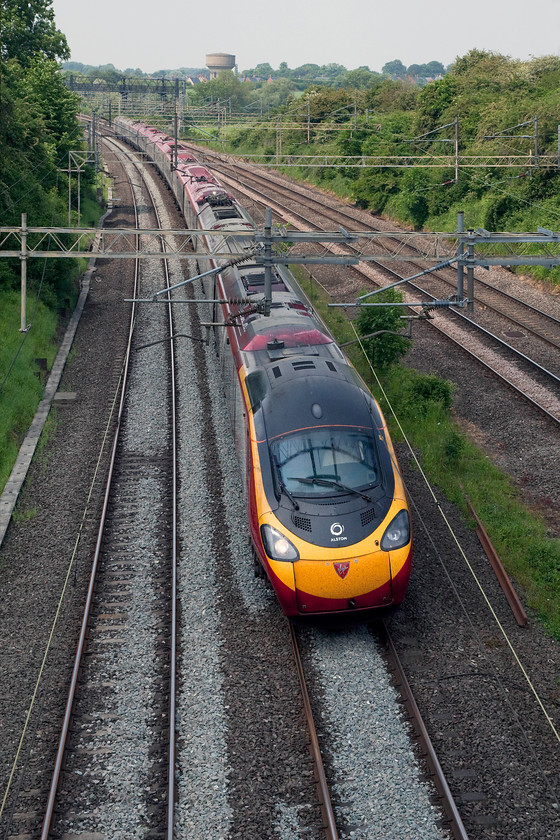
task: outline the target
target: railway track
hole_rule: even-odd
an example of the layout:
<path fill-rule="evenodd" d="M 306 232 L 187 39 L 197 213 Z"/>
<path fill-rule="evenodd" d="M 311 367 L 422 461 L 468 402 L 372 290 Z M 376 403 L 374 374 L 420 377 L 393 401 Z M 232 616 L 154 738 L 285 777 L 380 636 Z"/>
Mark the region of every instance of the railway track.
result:
<path fill-rule="evenodd" d="M 489 309 L 506 318 L 515 326 L 540 338 L 549 346 L 560 349 L 560 319 L 512 295 L 477 276 L 475 288 L 475 300 L 478 305 Z M 384 231 L 374 216 L 366 225 L 357 213 L 346 212 L 339 207 L 335 208 L 321 201 L 309 191 L 293 186 L 289 188 L 263 173 L 256 177 L 253 170 L 241 165 L 244 183 L 254 184 L 257 194 L 262 183 L 292 203 L 287 209 L 304 223 L 308 221 L 307 216 L 294 212 L 294 199 L 300 198 L 303 207 L 312 207 L 319 218 L 324 217 L 326 224 L 340 224 L 354 232 Z M 388 233 L 387 237 L 379 240 L 376 247 L 385 249 L 395 265 L 395 258 L 400 256 L 403 266 L 414 269 L 410 273 L 426 268 L 426 261 L 418 262 L 421 252 L 414 247 L 410 237 L 400 240 L 397 233 Z M 452 269 L 441 269 L 423 278 L 424 289 L 429 280 L 434 280 L 434 287 L 439 282 L 439 288 L 433 290 L 434 297 L 446 297 L 456 289 L 456 271 Z M 391 271 L 390 267 L 381 260 L 376 264 Z M 237 170 L 230 165 L 228 170 L 237 176 Z M 363 253 L 367 253 L 367 246 L 362 242 Z M 260 194 L 264 199 L 268 195 L 260 190 Z M 218 167 L 222 172 L 223 162 Z M 448 256 L 453 256 L 450 250 Z"/>
<path fill-rule="evenodd" d="M 116 404 L 121 388 L 128 333 L 128 308 L 117 295 L 133 293 L 133 259 L 121 261 L 117 287 L 114 276 L 98 260 L 88 300 L 99 320 L 94 325 L 87 313 L 80 323 L 73 347 L 79 357 L 71 378 L 64 372 L 61 390 L 76 391 L 75 398 L 54 408 L 56 436 L 63 439 L 55 460 L 32 466 L 33 480 L 25 492 L 30 494 L 48 465 L 49 480 L 41 487 L 39 507 L 43 521 L 50 525 L 35 525 L 36 511 L 22 535 L 27 544 L 23 550 L 10 551 L 9 566 L 19 580 L 17 600 L 11 591 L 1 611 L 3 633 L 10 627 L 10 612 L 20 615 L 24 625 L 25 648 L 14 658 L 13 641 L 3 645 L 7 659 L 2 663 L 5 698 L 1 708 L 4 726 L 2 779 L 3 797 L 0 809 L 0 837 L 39 836 L 65 702 L 64 687 L 69 684 L 80 625 L 79 611 L 86 599 L 86 582 L 95 546 L 95 525 L 103 508 L 104 478 L 110 463 L 109 441 L 117 426 Z M 131 200 L 124 192 L 125 201 L 106 222 L 106 229 L 119 225 Z M 4 598 L 8 574 L 2 576 Z M 17 604 L 20 597 L 26 597 L 27 605 Z M 12 741 L 17 733 L 19 746 Z M 11 766 L 6 772 L 6 756 Z M 22 574 L 29 582 L 21 583 Z"/>
<path fill-rule="evenodd" d="M 219 378 L 211 369 L 212 350 L 199 341 L 187 346 L 177 342 L 181 358 L 182 447 L 187 451 L 182 476 L 180 543 L 183 557 L 180 581 L 182 642 L 178 731 L 182 740 L 175 767 L 179 801 L 175 809 L 175 836 L 250 836 L 259 829 L 262 837 L 305 836 L 307 840 L 324 837 L 322 825 L 313 816 L 315 798 L 307 785 L 307 746 L 300 722 L 300 700 L 282 618 L 260 582 L 252 580 L 250 560 L 240 527 L 244 514 L 239 491 L 239 474 L 226 466 L 233 458 L 225 414 L 219 407 Z M 355 716 L 376 698 L 380 677 L 376 672 L 365 688 L 352 682 L 360 670 L 368 672 L 372 667 L 366 634 L 344 638 L 338 632 L 313 636 L 311 648 L 302 650 L 305 670 L 322 676 L 323 690 L 312 694 L 328 780 L 334 781 L 334 814 L 345 836 L 367 837 L 370 800 L 352 797 L 367 794 L 374 800 L 389 795 L 384 817 L 390 827 L 389 806 L 401 807 L 389 784 L 388 764 L 377 767 L 384 781 L 378 794 L 370 760 L 383 736 L 376 740 L 373 720 Z M 126 524 L 111 555 L 107 557 L 109 577 L 98 593 L 109 598 L 98 617 L 104 636 L 86 641 L 86 659 L 103 658 L 102 648 L 123 648 L 125 589 L 139 588 L 135 617 L 146 623 L 145 605 L 151 598 L 141 577 L 135 578 L 136 562 L 127 562 L 131 529 Z M 122 704 L 102 720 L 76 717 L 71 730 L 82 754 L 99 768 L 112 760 L 106 743 L 119 735 L 124 717 Z M 156 653 L 166 661 L 167 588 L 155 573 L 168 544 L 159 529 L 156 535 L 145 529 L 145 542 L 135 553 L 149 562 L 155 587 Z M 139 795 L 151 821 L 143 827 L 165 836 L 165 784 L 146 781 L 138 765 L 133 787 L 127 787 L 128 810 L 133 810 Z M 165 778 L 167 673 L 162 674 L 151 709 L 159 719 L 159 739 L 149 742 L 151 778 Z M 60 806 L 69 818 L 68 831 L 75 833 L 84 817 L 84 831 L 106 831 L 107 836 L 127 838 L 126 829 L 120 829 L 91 803 Z M 449 782 L 459 796 L 460 812 L 469 811 L 482 788 L 470 767 Z M 116 487 L 119 503 L 141 482 L 148 458 L 131 452 L 123 471 L 123 483 Z M 150 399 L 135 430 L 136 446 L 148 446 L 152 435 L 167 440 Z M 442 697 L 448 684 L 459 692 L 463 683 L 436 682 L 434 661 L 414 676 L 424 690 L 423 703 L 436 686 Z M 95 688 L 96 712 L 107 693 L 117 693 L 117 670 L 99 675 Z M 411 627 L 409 634 L 422 662 L 430 643 L 429 633 Z M 70 762 L 63 771 L 63 783 L 74 790 L 83 788 L 84 765 L 74 765 L 82 774 L 69 772 Z M 494 828 L 477 814 L 472 837 L 486 837 Z M 454 608 L 446 639 L 455 656 L 465 637 L 451 638 L 456 617 Z M 400 749 L 392 741 L 379 755 L 392 766 Z M 435 607 L 419 608 L 414 591 L 411 595 L 412 612 L 425 619 Z M 469 705 L 462 693 L 452 706 L 441 709 L 442 716 Z M 337 700 L 344 729 L 333 729 L 332 714 Z M 471 667 L 477 652 L 456 663 L 459 673 Z M 130 504 L 129 517 L 149 516 L 150 510 Z M 468 731 L 478 746 L 483 742 L 472 716 Z M 201 340 L 202 332 L 195 318 L 186 331 Z M 112 782 L 100 772 L 106 802 Z M 472 682 L 478 697 L 481 677 L 474 669 Z M 195 392 L 202 394 L 202 408 L 195 408 Z M 156 337 L 153 332 L 137 340 L 143 344 Z M 181 307 L 181 318 L 190 317 L 190 307 Z M 414 822 L 405 827 L 416 838 Z M 475 786 L 464 793 L 464 781 Z M 161 326 L 159 337 L 170 328 Z M 387 715 L 387 703 L 379 717 Z M 303 629 L 304 643 L 310 638 Z"/>
<path fill-rule="evenodd" d="M 430 326 L 460 347 L 487 370 L 491 372 L 556 425 L 560 424 L 560 341 L 560 320 L 487 284 L 480 284 L 483 290 L 480 298 L 477 279 L 477 300 L 482 307 L 492 309 L 502 320 L 497 329 L 495 324 L 489 329 L 458 310 L 437 310 L 430 319 Z M 332 226 L 341 222 L 353 224 L 352 231 L 368 228 L 351 214 L 333 210 L 294 187 L 279 186 L 275 180 L 249 172 L 241 165 L 242 177 L 254 185 L 249 188 L 239 183 L 237 172 L 235 180 L 223 174 L 224 164 L 219 167 L 230 187 L 263 204 L 270 205 L 283 221 L 303 230 L 321 230 L 325 228 L 294 209 L 293 201 L 306 202 Z M 413 261 L 405 261 L 403 251 L 413 251 L 409 244 L 396 240 L 394 250 L 402 259 L 402 263 L 375 261 L 375 269 L 370 262 L 351 267 L 352 272 L 359 275 L 361 287 L 365 284 L 383 286 L 379 271 L 391 282 L 400 281 L 425 267 Z M 446 297 L 456 288 L 456 275 L 439 271 L 435 277 L 423 278 L 421 286 L 418 282 L 407 282 L 406 286 L 415 293 L 405 295 L 405 300 L 424 300 L 429 309 L 430 302 Z M 270 199 L 269 188 L 293 202 L 289 205 Z M 512 345 L 512 339 L 523 347 L 527 333 L 533 336 L 531 346 L 524 351 Z M 351 254 L 362 253 L 362 247 L 354 248 L 349 246 L 341 250 Z M 497 334 L 498 330 L 507 337 L 507 341 Z M 336 300 L 336 290 L 331 293 Z M 390 242 L 392 235 L 384 243 Z"/>
<path fill-rule="evenodd" d="M 272 603 L 274 614 L 267 612 L 265 622 L 256 623 L 255 602 L 260 602 L 264 581 L 251 579 L 250 555 L 237 567 L 236 556 L 222 557 L 229 534 L 222 523 L 228 523 L 231 500 L 224 504 L 224 477 L 217 468 L 217 451 L 223 458 L 224 446 L 217 433 L 206 432 L 203 472 L 212 476 L 210 489 L 213 520 L 220 524 L 218 539 L 215 530 L 211 533 L 209 551 L 218 563 L 216 571 L 227 656 L 222 662 L 225 709 L 229 709 L 229 797 L 237 804 L 229 826 L 231 836 L 248 836 L 262 819 L 262 837 L 284 836 L 289 827 L 292 836 L 307 836 L 334 840 L 348 831 L 348 822 L 381 819 L 398 832 L 415 818 L 410 798 L 402 794 L 409 787 L 414 790 L 421 773 L 412 748 L 399 763 L 403 770 L 397 781 L 401 789 L 394 802 L 390 801 L 390 785 L 382 797 L 370 799 L 376 785 L 385 786 L 384 764 L 365 770 L 362 780 L 369 808 L 375 808 L 377 813 L 362 813 L 363 802 L 355 801 L 356 811 L 349 818 L 346 788 L 351 791 L 360 773 L 353 773 L 349 786 L 338 784 L 334 805 L 331 792 L 334 778 L 333 766 L 325 767 L 323 752 L 332 735 L 323 723 L 319 736 L 316 731 L 316 719 L 322 704 L 310 697 L 306 675 L 317 668 L 305 639 L 302 651 L 297 627 L 286 622 Z M 288 809 L 282 802 L 284 788 L 307 786 L 311 776 L 307 766 L 307 749 L 311 750 L 315 795 Z M 441 790 L 448 791 L 439 801 L 442 814 L 447 814 L 453 838 L 467 838 L 440 769 Z M 385 714 L 391 719 L 392 726 L 400 728 L 398 706 L 389 694 L 383 712 L 375 722 L 377 733 L 383 732 Z M 194 379 L 206 384 L 209 378 L 201 346 L 195 348 Z M 436 794 L 436 788 L 426 784 L 412 801 L 422 809 Z M 287 717 L 304 720 L 300 707 L 302 700 L 308 729 L 286 727 Z M 212 415 L 211 403 L 216 397 L 214 390 L 204 388 L 205 414 Z M 238 587 L 253 593 L 240 607 L 235 594 Z M 189 793 L 183 785 L 179 811 L 188 810 Z M 391 743 L 392 728 L 385 732 L 381 743 Z M 190 662 L 198 675 L 196 646 Z M 199 338 L 200 326 L 190 325 L 189 332 Z M 351 633 L 344 641 L 350 650 L 354 644 Z M 284 643 L 286 625 L 290 632 L 290 646 Z M 183 620 L 190 624 L 192 614 L 183 612 Z M 190 678 L 184 692 L 194 691 Z M 247 809 L 257 815 L 252 821 L 246 814 Z M 179 826 L 187 826 L 184 818 L 179 817 Z M 318 806 L 319 814 L 311 821 L 311 816 Z M 190 829 L 197 833 L 196 824 L 189 822 Z M 376 653 L 379 669 L 385 667 Z M 293 651 L 295 665 L 286 647 Z M 240 523 L 231 522 L 235 532 Z M 297 669 L 298 687 L 293 683 Z M 402 737 L 406 740 L 408 736 L 403 728 Z M 385 762 L 393 760 L 386 753 Z M 301 745 L 307 745 L 302 756 Z M 269 783 L 271 772 L 275 782 Z M 418 731 L 425 728 L 418 722 Z"/>
<path fill-rule="evenodd" d="M 154 830 L 173 838 L 175 742 L 176 578 L 176 441 L 173 349 L 161 349 L 160 357 L 145 366 L 132 357 L 133 346 L 142 341 L 138 334 L 157 325 L 137 325 L 138 314 L 133 306 L 129 342 L 104 503 L 72 679 L 41 835 L 44 840 L 80 830 L 90 813 L 110 814 L 114 828 L 126 835 L 131 813 L 142 818 L 147 830 Z M 162 436 L 148 434 L 143 441 L 137 431 L 143 422 L 150 422 L 150 410 L 133 395 L 143 392 L 143 380 L 153 389 L 153 365 L 162 370 L 169 364 L 169 375 L 163 377 L 157 403 L 152 401 L 153 423 L 158 418 Z M 160 267 L 146 266 L 137 282 L 142 291 L 150 294 L 162 287 Z M 137 207 L 145 202 L 147 190 L 134 183 L 129 163 L 128 175 Z M 157 556 L 142 550 L 144 540 L 149 532 L 162 551 Z M 168 402 L 168 421 L 158 417 L 159 401 Z M 106 799 L 98 794 L 108 782 L 115 795 Z M 158 326 L 172 333 L 170 305 L 166 321 Z M 137 227 L 147 224 L 136 209 Z M 131 808 L 130 797 L 140 804 Z M 129 391 L 129 373 L 134 387 Z"/>
<path fill-rule="evenodd" d="M 468 840 L 468 836 L 441 766 L 438 760 L 425 725 L 386 625 L 382 622 L 374 626 L 374 638 L 378 635 L 385 649 L 385 653 L 402 703 L 407 713 L 407 721 L 413 732 L 433 788 L 433 796 L 437 799 L 442 815 L 441 822 L 454 840 Z M 310 740 L 310 750 L 314 764 L 314 769 L 326 840 L 338 840 L 336 817 L 324 768 L 319 740 L 313 717 L 312 704 L 307 685 L 302 655 L 300 651 L 297 630 L 291 622 L 289 628 L 306 716 Z M 379 812 L 370 814 L 372 826 L 386 818 L 395 837 L 403 830 L 406 818 L 395 809 L 391 812 L 387 802 L 380 796 L 378 806 Z M 390 727 L 384 734 L 382 721 L 372 719 L 372 725 L 376 730 L 376 737 L 381 738 L 384 743 L 390 743 L 392 739 Z M 384 769 L 380 765 L 377 779 L 374 774 L 368 780 L 368 785 L 384 787 Z M 402 785 L 414 785 L 413 773 L 409 780 L 403 773 Z"/>
<path fill-rule="evenodd" d="M 210 163 L 227 175 L 229 171 L 235 179 L 242 172 L 244 183 L 255 186 L 255 192 L 265 199 L 268 194 L 258 189 L 264 184 L 271 191 L 290 201 L 290 207 L 285 207 L 304 223 L 308 222 L 307 216 L 297 213 L 294 208 L 299 204 L 305 208 L 313 207 L 318 218 L 324 218 L 326 223 L 339 224 L 355 232 L 382 232 L 387 229 L 372 215 L 365 224 L 358 213 L 347 211 L 327 204 L 311 191 L 296 185 L 287 186 L 265 172 L 255 173 L 254 169 L 242 164 L 233 165 L 224 163 L 223 156 L 210 154 L 205 151 Z M 475 291 L 475 302 L 508 318 L 512 323 L 540 338 L 549 345 L 560 349 L 560 319 L 512 295 L 477 276 Z M 409 236 L 402 238 L 394 231 L 387 231 L 387 237 L 378 240 L 377 249 L 384 248 L 393 261 L 400 256 L 403 265 L 422 271 L 426 266 L 426 260 L 418 261 L 422 255 L 421 251 L 414 247 L 414 239 Z M 436 278 L 445 286 L 447 291 L 456 289 L 456 269 L 441 269 L 429 275 L 430 279 Z M 446 256 L 453 256 L 451 249 Z M 386 267 L 381 259 L 378 264 Z M 367 249 L 362 242 L 365 254 Z"/>

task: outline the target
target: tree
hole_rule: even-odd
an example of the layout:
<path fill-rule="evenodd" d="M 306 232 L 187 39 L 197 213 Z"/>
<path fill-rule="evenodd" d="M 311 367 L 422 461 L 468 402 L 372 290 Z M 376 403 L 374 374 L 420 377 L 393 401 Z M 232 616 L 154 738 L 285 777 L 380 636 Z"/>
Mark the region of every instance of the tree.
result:
<path fill-rule="evenodd" d="M 418 133 L 423 133 L 433 129 L 444 117 L 449 115 L 449 109 L 453 106 L 456 110 L 459 87 L 456 77 L 449 74 L 442 78 L 424 87 L 418 97 L 418 104 L 419 108 L 417 122 Z"/>
<path fill-rule="evenodd" d="M 243 75 L 248 76 L 252 76 L 267 79 L 274 73 L 272 66 L 268 63 L 260 63 L 254 68 L 243 71 Z"/>
<path fill-rule="evenodd" d="M 94 68 L 90 68 L 87 72 L 87 76 L 93 79 L 101 79 L 111 83 L 118 83 L 122 77 L 122 73 L 115 68 L 113 64 L 107 64 Z"/>
<path fill-rule="evenodd" d="M 295 101 L 293 108 L 300 116 L 307 117 L 307 100 L 309 100 L 309 115 L 312 122 L 318 122 L 326 119 L 343 122 L 348 120 L 353 112 L 355 95 L 349 90 L 341 90 L 316 83 L 307 88 L 302 98 Z"/>
<path fill-rule="evenodd" d="M 342 79 L 347 72 L 346 68 L 342 65 L 335 63 L 330 63 L 321 67 L 321 75 L 327 78 L 332 81 Z"/>
<path fill-rule="evenodd" d="M 309 79 L 317 79 L 321 74 L 321 70 L 320 66 L 316 64 L 309 63 L 300 66 L 293 71 L 296 78 Z"/>
<path fill-rule="evenodd" d="M 365 105 L 369 108 L 386 113 L 398 111 L 409 111 L 415 109 L 419 90 L 418 86 L 413 83 L 400 80 L 393 80 L 386 77 L 376 80 L 375 84 L 366 91 L 365 98 Z"/>
<path fill-rule="evenodd" d="M 30 66 L 26 75 L 27 99 L 36 118 L 41 121 L 40 133 L 48 137 L 49 146 L 56 150 L 52 160 L 53 172 L 62 159 L 67 161 L 68 150 L 79 147 L 82 140 L 82 130 L 76 118 L 80 105 L 80 97 L 65 86 L 56 62 L 37 59 Z"/>
<path fill-rule="evenodd" d="M 357 331 L 362 339 L 362 343 L 374 367 L 378 369 L 387 369 L 405 355 L 410 346 L 410 341 L 407 337 L 398 334 L 402 329 L 401 306 L 361 306 L 356 321 Z M 393 288 L 378 293 L 367 300 L 371 303 L 402 303 L 402 292 Z"/>
<path fill-rule="evenodd" d="M 415 229 L 421 229 L 429 214 L 429 207 L 427 197 L 427 191 L 429 188 L 429 176 L 425 170 L 412 167 L 405 170 L 400 180 L 400 187 L 397 201 L 399 209 L 403 217 L 408 219 L 413 222 Z"/>
<path fill-rule="evenodd" d="M 231 100 L 231 108 L 242 108 L 246 103 L 248 99 L 249 91 L 242 81 L 230 70 L 223 70 L 216 78 L 197 86 L 194 92 L 195 96 L 204 99 L 210 98 L 222 101 Z"/>
<path fill-rule="evenodd" d="M 450 69 L 454 75 L 460 75 L 468 73 L 471 69 L 481 62 L 483 62 L 495 54 L 490 51 L 484 51 L 476 49 L 471 49 L 466 55 L 456 58 Z"/>
<path fill-rule="evenodd" d="M 386 63 L 382 68 L 382 73 L 396 77 L 401 79 L 405 77 L 407 70 L 404 64 L 399 60 L 394 60 Z"/>
<path fill-rule="evenodd" d="M 128 77 L 133 76 L 140 77 L 144 77 L 147 75 L 139 68 L 126 68 L 122 73 L 123 76 Z"/>
<path fill-rule="evenodd" d="M 0 55 L 3 60 L 18 59 L 22 66 L 26 66 L 36 57 L 51 59 L 67 59 L 71 56 L 65 35 L 55 27 L 54 12 L 51 6 L 53 0 L 4 0 L 0 0 L 0 6 L 2 29 L 2 37 L 0 47 Z"/>
<path fill-rule="evenodd" d="M 438 76 L 442 76 L 445 74 L 445 70 L 444 65 L 440 62 L 436 61 L 432 61 L 424 65 L 424 75 L 428 77 L 434 78 Z"/>
<path fill-rule="evenodd" d="M 28 213 L 28 224 L 42 226 L 66 223 L 66 207 L 67 179 L 56 170 L 67 166 L 69 149 L 77 147 L 81 141 L 81 133 L 76 116 L 78 98 L 65 87 L 56 62 L 38 55 L 24 68 L 16 58 L 0 64 L 0 83 L 2 94 L 0 98 L 0 216 L 5 224 L 19 224 L 22 210 Z M 71 278 L 72 268 L 70 260 L 48 260 L 44 268 L 35 260 L 31 260 L 28 269 L 28 289 L 41 277 L 43 302 L 52 307 L 70 305 L 73 289 Z M 19 266 L 10 260 L 0 260 L 0 288 L 7 288 L 19 282 Z"/>
<path fill-rule="evenodd" d="M 261 86 L 255 89 L 251 95 L 253 102 L 261 102 L 263 106 L 270 108 L 274 108 L 285 105 L 289 100 L 294 89 L 294 84 L 289 78 L 280 78 Z"/>
<path fill-rule="evenodd" d="M 370 71 L 369 68 L 364 66 L 348 72 L 345 75 L 342 80 L 343 86 L 362 90 L 367 89 L 375 85 L 380 78 L 380 74 Z"/>

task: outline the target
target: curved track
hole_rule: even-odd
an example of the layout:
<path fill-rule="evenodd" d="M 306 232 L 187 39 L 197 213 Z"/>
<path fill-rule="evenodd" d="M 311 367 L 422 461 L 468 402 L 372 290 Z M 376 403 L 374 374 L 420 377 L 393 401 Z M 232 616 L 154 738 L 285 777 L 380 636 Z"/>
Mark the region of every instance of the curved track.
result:
<path fill-rule="evenodd" d="M 137 511 L 142 501 L 133 489 L 153 481 L 158 474 L 170 477 L 170 506 L 166 539 L 169 545 L 168 562 L 157 577 L 149 582 L 159 590 L 156 610 L 165 620 L 167 628 L 160 655 L 164 661 L 162 675 L 168 686 L 156 692 L 163 717 L 169 722 L 164 731 L 152 730 L 151 736 L 168 755 L 164 776 L 158 763 L 154 762 L 153 801 L 166 805 L 166 813 L 151 813 L 151 822 L 159 827 L 164 823 L 168 837 L 173 838 L 175 747 L 176 576 L 176 449 L 174 369 L 173 346 L 170 350 L 169 452 L 165 447 L 160 456 L 146 458 L 138 455 L 127 446 L 125 411 L 130 400 L 129 378 L 134 352 L 134 341 L 137 312 L 134 304 L 131 313 L 129 339 L 123 371 L 119 406 L 103 506 L 75 662 L 41 836 L 45 840 L 74 825 L 75 814 L 83 810 L 83 797 L 92 794 L 79 786 L 69 785 L 68 780 L 77 776 L 84 778 L 99 776 L 98 755 L 103 752 L 104 734 L 100 732 L 87 749 L 82 733 L 86 729 L 86 739 L 92 739 L 89 721 L 93 719 L 117 720 L 114 692 L 107 692 L 104 700 L 105 710 L 101 715 L 97 685 L 107 665 L 106 652 L 112 648 L 125 648 L 128 635 L 144 633 L 133 622 L 135 592 L 140 586 L 144 592 L 142 565 L 124 546 L 130 538 L 135 520 L 139 526 Z M 137 260 L 134 298 L 152 280 L 140 276 Z M 128 685 L 125 673 L 119 676 L 126 694 L 133 694 L 133 687 Z M 171 334 L 171 307 L 167 306 L 168 329 Z M 135 206 L 136 227 L 138 227 L 138 212 Z M 118 667 L 119 658 L 115 657 L 113 667 Z M 52 824 L 56 807 L 57 823 Z"/>
<path fill-rule="evenodd" d="M 262 625 L 258 627 L 252 644 L 250 644 L 251 635 L 250 634 L 251 629 L 249 626 L 252 621 L 247 621 L 246 633 L 243 638 L 240 648 L 241 654 L 237 660 L 232 663 L 231 670 L 232 679 L 238 679 L 243 683 L 249 680 L 247 676 L 251 668 L 253 660 L 257 661 L 261 650 L 261 644 L 264 648 L 264 634 L 273 636 L 276 635 L 268 625 L 265 629 Z M 228 576 L 225 564 L 218 578 L 220 581 L 221 593 L 218 597 L 222 614 L 222 618 L 226 623 L 223 629 L 227 630 L 232 628 L 227 624 L 230 617 L 230 613 L 236 606 L 236 594 L 230 595 L 230 590 L 235 589 L 232 585 L 232 581 Z M 259 705 L 255 703 L 256 691 L 254 695 L 251 691 L 248 696 L 248 700 L 247 704 L 251 707 L 249 715 L 249 719 L 256 717 L 255 710 L 259 709 Z M 215 541 L 213 545 L 213 550 L 217 555 L 223 548 L 224 539 L 223 532 L 223 528 L 220 529 L 219 537 L 215 537 Z M 251 759 L 247 756 L 244 760 L 250 768 L 247 774 L 251 783 L 251 789 L 254 784 L 259 784 L 259 780 L 257 774 L 252 772 L 253 765 L 248 764 Z M 266 706 L 261 714 L 266 715 L 266 726 L 261 720 L 257 728 L 268 729 L 270 726 L 271 706 Z M 275 660 L 269 670 L 265 671 L 266 677 L 266 682 L 272 681 L 277 665 Z M 237 802 L 234 797 L 238 790 L 233 786 L 235 781 L 235 774 L 229 778 L 230 790 L 233 800 Z M 210 469 L 214 470 L 214 465 L 212 459 L 212 453 L 204 456 L 208 459 L 206 463 L 206 472 L 210 473 Z M 273 756 L 275 768 L 273 772 L 275 782 L 278 773 L 280 762 L 276 760 L 278 756 L 274 751 Z M 193 612 L 193 616 L 197 613 L 205 612 L 208 608 L 205 601 L 204 603 L 202 599 L 198 609 Z M 230 743 L 230 759 L 232 759 L 237 749 L 233 736 Z M 119 591 L 124 581 L 122 569 L 119 577 L 116 581 L 117 591 Z M 258 682 L 262 682 L 263 672 L 257 668 L 256 671 L 255 689 Z M 189 569 L 189 578 L 188 582 L 189 588 L 194 584 L 192 569 Z M 230 644 L 231 635 L 226 632 L 223 637 L 227 640 L 226 644 Z M 220 836 L 222 835 L 206 833 L 198 836 Z M 198 714 L 201 714 L 203 710 L 197 703 Z M 201 380 L 204 380 L 204 373 L 201 368 L 200 375 Z M 229 708 L 230 694 L 227 694 L 228 704 L 225 708 Z M 268 789 L 269 785 L 267 777 L 265 777 L 265 785 Z M 203 665 L 208 671 L 208 661 L 206 660 Z M 223 526 L 226 517 L 219 519 Z M 328 767 L 327 769 L 327 776 L 332 778 Z M 281 709 L 279 714 L 285 714 L 285 711 Z M 263 823 L 263 837 L 266 829 Z M 359 702 L 365 702 L 365 698 L 361 698 Z M 205 581 L 205 590 L 208 585 L 208 581 Z M 231 743 L 235 745 L 233 750 L 231 750 Z M 216 479 L 218 486 L 220 483 L 219 479 Z M 248 650 L 250 651 L 250 656 L 246 655 Z M 213 511 L 217 517 L 218 511 Z M 231 558 L 227 557 L 228 564 Z M 276 744 L 282 743 L 280 739 Z M 340 801 L 337 807 L 341 807 Z M 227 601 L 228 596 L 232 599 Z M 196 789 L 194 793 L 196 800 Z M 254 741 L 251 746 L 254 748 Z M 277 751 L 280 746 L 276 746 Z M 185 832 L 185 836 L 190 836 Z M 231 694 L 233 697 L 233 688 Z M 242 804 L 246 807 L 246 803 Z M 238 773 L 240 769 L 238 766 Z"/>
<path fill-rule="evenodd" d="M 490 308 L 490 295 L 493 300 L 492 307 L 499 316 L 508 320 L 500 328 L 503 334 L 511 334 L 511 327 L 521 327 L 525 334 L 530 333 L 547 346 L 523 352 L 498 335 L 457 310 L 438 310 L 436 315 L 431 317 L 430 325 L 456 344 L 556 424 L 560 424 L 560 356 L 555 351 L 560 348 L 560 320 L 530 305 L 517 300 L 488 284 L 481 284 L 485 290 L 479 303 Z M 304 230 L 324 230 L 323 226 L 296 211 L 293 205 L 296 201 L 312 208 L 314 218 L 317 213 L 329 222 L 331 228 L 342 220 L 354 224 L 351 231 L 368 228 L 351 214 L 332 209 L 302 190 L 281 185 L 264 175 L 247 172 L 245 166 L 239 166 L 244 178 L 253 183 L 250 189 L 238 182 L 238 169 L 233 170 L 237 179 L 224 178 L 232 188 L 272 208 L 282 220 Z M 398 253 L 404 271 L 405 262 L 409 269 L 404 274 L 397 272 L 395 261 L 390 266 L 376 260 L 377 270 L 371 269 L 372 260 L 352 268 L 370 285 L 382 286 L 379 270 L 393 283 L 413 274 L 424 267 L 413 261 L 405 259 L 404 250 L 412 251 L 408 238 L 405 244 L 392 234 L 382 241 L 386 246 L 394 241 L 394 253 Z M 456 278 L 450 271 L 445 277 L 440 270 L 434 280 L 429 274 L 421 283 L 407 281 L 406 287 L 414 291 L 414 300 L 424 300 L 427 308 L 442 295 L 448 296 Z M 294 201 L 289 205 L 270 199 L 269 190 Z M 361 254 L 362 248 L 344 248 L 346 253 Z M 223 163 L 218 166 L 221 172 L 226 168 Z"/>

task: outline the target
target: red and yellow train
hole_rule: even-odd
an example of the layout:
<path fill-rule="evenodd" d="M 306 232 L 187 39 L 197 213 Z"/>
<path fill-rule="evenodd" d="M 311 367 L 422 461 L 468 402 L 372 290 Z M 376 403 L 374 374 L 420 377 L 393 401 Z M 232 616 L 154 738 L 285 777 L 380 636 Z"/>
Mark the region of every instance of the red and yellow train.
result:
<path fill-rule="evenodd" d="M 349 363 L 287 269 L 278 264 L 272 271 L 270 313 L 264 308 L 265 269 L 250 255 L 244 262 L 228 267 L 204 282 L 208 299 L 231 302 L 214 304 L 215 331 L 244 483 L 256 575 L 267 575 L 287 616 L 321 615 L 387 607 L 401 603 L 408 585 L 412 554 L 411 525 L 405 489 L 383 414 L 361 378 Z M 245 246 L 225 235 L 230 231 L 254 232 L 255 227 L 246 210 L 227 192 L 208 168 L 198 163 L 182 144 L 175 150 L 171 137 L 144 124 L 118 120 L 117 133 L 154 160 L 173 191 L 189 228 L 206 230 L 199 262 L 202 272 L 217 265 L 210 254 L 229 250 L 236 259 Z"/>

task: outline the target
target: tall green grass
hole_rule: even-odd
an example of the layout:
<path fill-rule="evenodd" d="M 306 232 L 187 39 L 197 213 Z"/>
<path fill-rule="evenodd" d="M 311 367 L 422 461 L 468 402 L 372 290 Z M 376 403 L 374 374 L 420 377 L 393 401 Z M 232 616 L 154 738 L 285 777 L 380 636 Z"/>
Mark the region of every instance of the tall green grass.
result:
<path fill-rule="evenodd" d="M 42 300 L 48 302 L 49 306 L 39 301 L 29 333 L 25 337 L 20 331 L 20 295 L 18 291 L 0 286 L 0 493 L 8 479 L 22 441 L 26 434 L 42 396 L 44 388 L 37 359 L 47 359 L 47 371 L 51 368 L 58 349 L 58 329 L 61 325 L 60 319 L 75 304 L 78 292 L 77 279 L 80 273 L 86 270 L 89 255 L 72 260 L 70 265 L 65 260 L 64 279 L 54 271 L 54 279 L 48 276 L 42 290 Z M 95 185 L 84 187 L 81 208 L 81 227 L 95 227 L 103 211 L 96 200 Z M 28 287 L 27 313 L 30 318 L 35 306 L 32 281 Z M 98 176 L 98 185 L 103 185 L 102 174 Z M 11 286 L 18 282 L 10 277 Z"/>
<path fill-rule="evenodd" d="M 19 448 L 41 399 L 44 386 L 40 377 L 40 368 L 35 359 L 46 359 L 48 369 L 52 366 L 57 350 L 56 340 L 57 314 L 39 303 L 32 326 L 25 338 L 20 331 L 20 295 L 14 291 L 0 292 L 0 490 L 4 487 L 18 453 Z"/>

